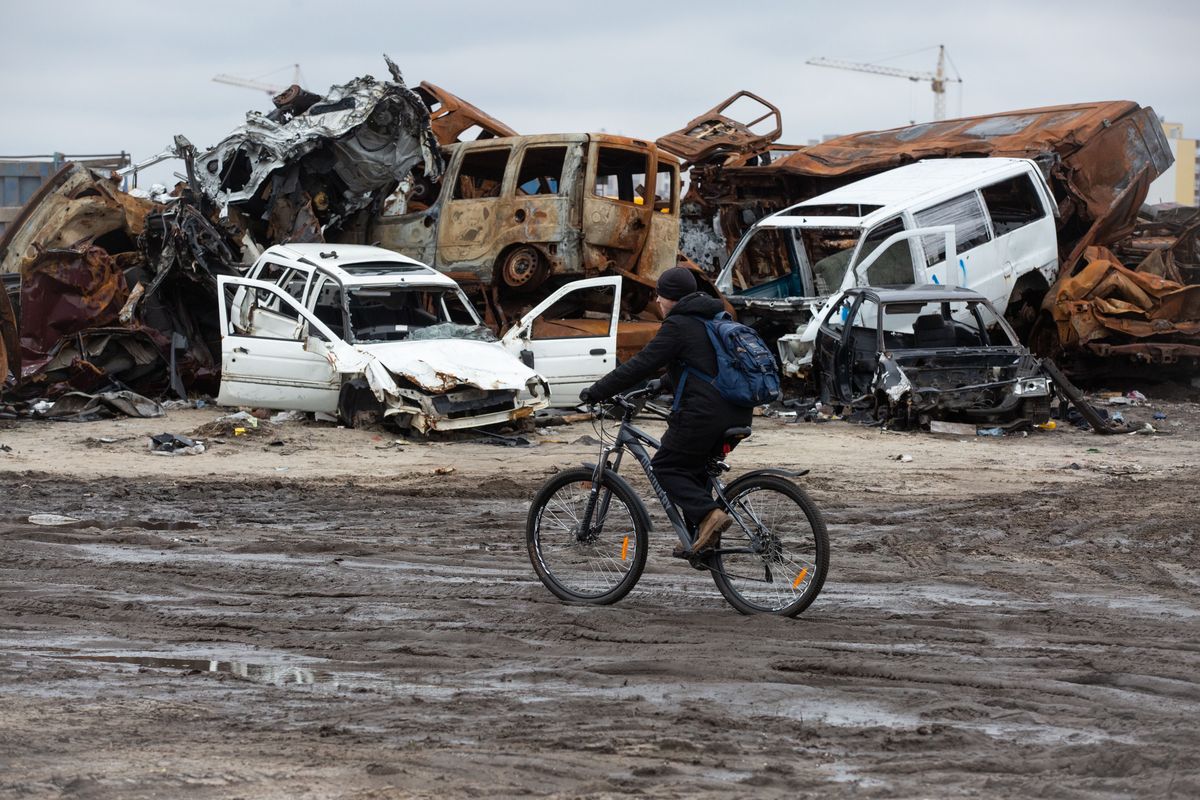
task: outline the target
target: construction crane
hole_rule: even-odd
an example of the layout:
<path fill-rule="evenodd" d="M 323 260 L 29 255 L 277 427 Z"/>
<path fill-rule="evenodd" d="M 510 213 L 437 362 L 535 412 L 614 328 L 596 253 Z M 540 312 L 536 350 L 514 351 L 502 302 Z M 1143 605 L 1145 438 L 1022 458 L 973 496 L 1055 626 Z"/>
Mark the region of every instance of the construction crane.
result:
<path fill-rule="evenodd" d="M 284 91 L 287 87 L 264 83 L 256 79 L 249 79 L 226 74 L 218 74 L 211 79 L 216 82 L 265 92 L 273 97 Z M 292 84 L 299 85 L 302 78 L 299 64 L 292 64 L 264 74 L 269 75 L 279 72 L 290 67 L 294 70 Z"/>
<path fill-rule="evenodd" d="M 948 82 L 962 83 L 962 77 L 948 78 L 945 73 L 946 54 L 944 45 L 938 45 L 939 52 L 935 73 L 905 70 L 874 64 L 854 62 L 820 57 L 809 59 L 806 64 L 904 78 L 914 82 L 929 81 L 934 95 L 934 120 L 945 120 L 945 102 L 946 86 Z"/>

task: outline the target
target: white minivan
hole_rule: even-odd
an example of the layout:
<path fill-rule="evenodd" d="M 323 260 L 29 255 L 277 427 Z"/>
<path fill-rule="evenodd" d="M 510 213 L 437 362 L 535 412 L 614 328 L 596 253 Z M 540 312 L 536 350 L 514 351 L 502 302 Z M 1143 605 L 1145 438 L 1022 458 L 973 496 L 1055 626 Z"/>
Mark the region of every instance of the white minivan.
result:
<path fill-rule="evenodd" d="M 817 320 L 851 286 L 961 285 L 984 295 L 1020 332 L 1027 328 L 1058 269 L 1055 201 L 1041 172 L 1032 160 L 1011 158 L 930 159 L 876 174 L 762 218 L 740 239 L 715 283 L 739 313 L 739 318 L 777 339 L 784 374 L 797 375 L 810 364 Z M 947 266 L 947 249 L 953 252 Z"/>

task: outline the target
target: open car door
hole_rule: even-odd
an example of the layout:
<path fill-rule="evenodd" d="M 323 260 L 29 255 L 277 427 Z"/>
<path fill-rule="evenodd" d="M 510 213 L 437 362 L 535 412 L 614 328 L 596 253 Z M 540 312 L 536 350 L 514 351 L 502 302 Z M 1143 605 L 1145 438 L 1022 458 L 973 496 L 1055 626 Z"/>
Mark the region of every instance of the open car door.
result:
<path fill-rule="evenodd" d="M 220 405 L 261 407 L 278 409 L 336 413 L 341 379 L 328 355 L 338 341 L 326 326 L 299 305 L 288 293 L 272 283 L 220 275 L 218 282 L 222 361 L 220 392 L 217 401 Z"/>
<path fill-rule="evenodd" d="M 616 366 L 617 339 L 622 277 L 606 276 L 576 281 L 562 286 L 526 314 L 501 338 L 504 347 L 540 374 L 550 385 L 550 405 L 558 407 L 578 406 L 578 393 Z"/>

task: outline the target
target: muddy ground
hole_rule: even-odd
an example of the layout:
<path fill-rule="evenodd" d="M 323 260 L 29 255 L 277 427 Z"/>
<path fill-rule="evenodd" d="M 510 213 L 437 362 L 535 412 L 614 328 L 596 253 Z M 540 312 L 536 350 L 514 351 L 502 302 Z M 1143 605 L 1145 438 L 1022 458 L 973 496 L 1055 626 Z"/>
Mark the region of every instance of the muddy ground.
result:
<path fill-rule="evenodd" d="M 828 514 L 832 543 L 831 575 L 821 596 L 800 619 L 745 618 L 726 607 L 708 577 L 667 556 L 671 542 L 658 526 L 647 573 L 634 593 L 613 608 L 560 605 L 535 579 L 523 549 L 527 499 L 554 470 L 595 456 L 588 424 L 531 432 L 532 447 L 398 442 L 387 434 L 293 422 L 209 443 L 201 456 L 154 457 L 145 449 L 147 433 L 196 431 L 221 413 L 211 409 L 173 411 L 166 420 L 116 420 L 78 425 L 18 422 L 0 430 L 0 551 L 0 798 L 356 798 L 472 796 L 1011 797 L 1194 797 L 1200 794 L 1200 522 L 1200 399 L 1194 392 L 1124 412 L 1166 433 L 1102 438 L 1072 429 L 997 439 L 888 433 L 843 423 L 789 424 L 766 418 L 732 460 L 736 471 L 767 465 L 811 467 L 804 484 Z"/>

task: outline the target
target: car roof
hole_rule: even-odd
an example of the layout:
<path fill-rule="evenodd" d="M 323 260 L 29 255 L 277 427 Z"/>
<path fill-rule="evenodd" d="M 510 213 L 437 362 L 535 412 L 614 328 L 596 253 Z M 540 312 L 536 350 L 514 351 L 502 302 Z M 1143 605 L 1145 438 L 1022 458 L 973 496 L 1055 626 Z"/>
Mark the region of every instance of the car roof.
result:
<path fill-rule="evenodd" d="M 319 267 L 332 275 L 343 285 L 360 285 L 365 286 L 394 285 L 398 278 L 401 283 L 418 283 L 424 285 L 458 286 L 451 278 L 420 262 L 396 252 L 375 246 L 331 243 L 295 243 L 273 246 L 263 253 L 263 258 L 273 255 Z"/>
<path fill-rule="evenodd" d="M 808 226 L 868 226 L 893 216 L 903 210 L 945 198 L 950 198 L 991 179 L 999 180 L 1026 171 L 1031 162 L 1026 159 L 991 157 L 932 159 L 913 163 L 867 177 L 784 209 L 762 220 L 760 224 L 771 221 L 770 227 L 794 227 L 800 218 L 805 219 Z M 879 208 L 859 217 L 804 216 L 805 207 L 830 205 L 865 205 Z"/>
<path fill-rule="evenodd" d="M 908 286 L 885 287 L 859 286 L 845 290 L 847 295 L 862 295 L 881 304 L 896 302 L 966 302 L 975 301 L 988 303 L 987 298 L 978 292 L 964 287 L 950 287 L 934 284 L 917 284 Z"/>

